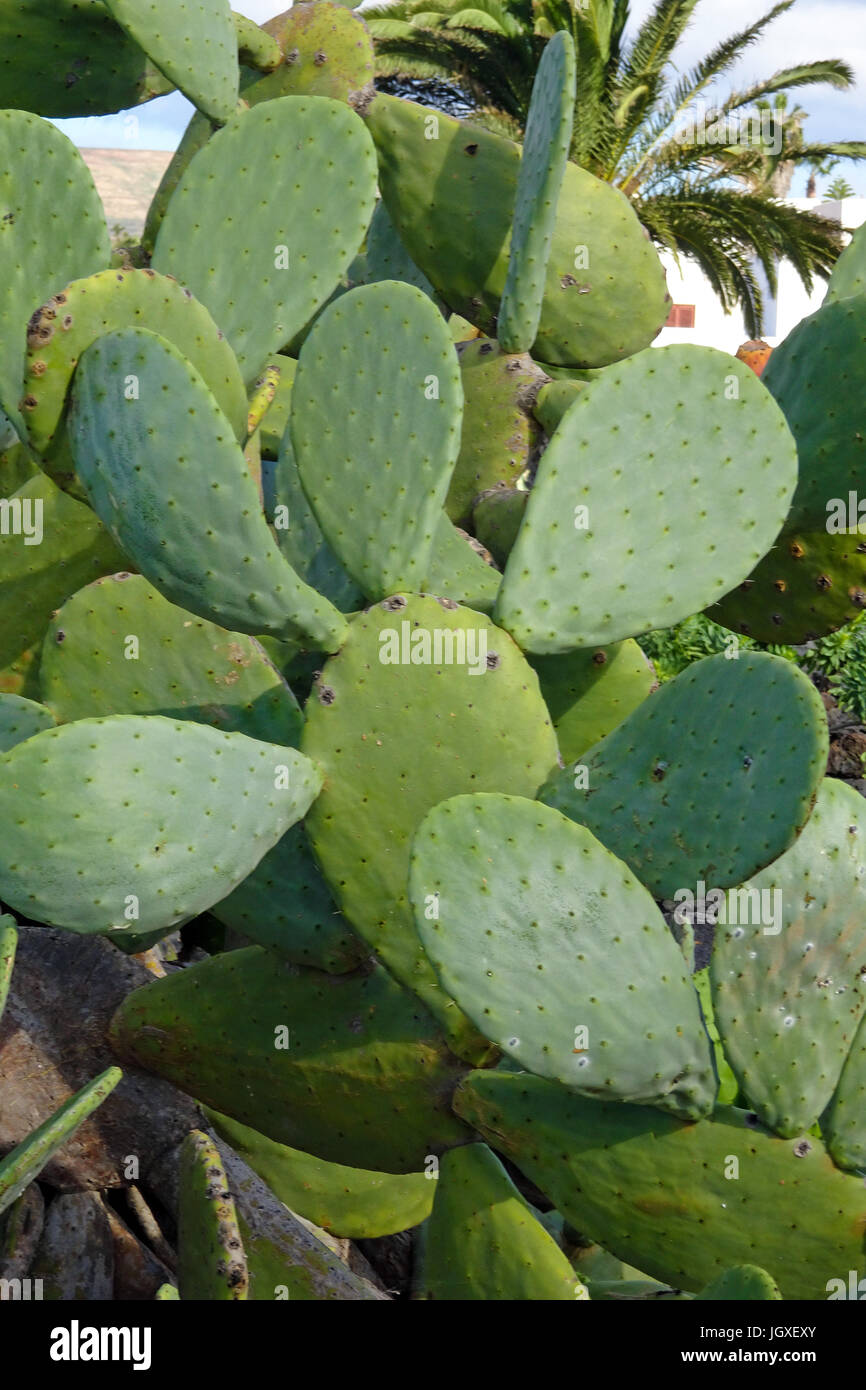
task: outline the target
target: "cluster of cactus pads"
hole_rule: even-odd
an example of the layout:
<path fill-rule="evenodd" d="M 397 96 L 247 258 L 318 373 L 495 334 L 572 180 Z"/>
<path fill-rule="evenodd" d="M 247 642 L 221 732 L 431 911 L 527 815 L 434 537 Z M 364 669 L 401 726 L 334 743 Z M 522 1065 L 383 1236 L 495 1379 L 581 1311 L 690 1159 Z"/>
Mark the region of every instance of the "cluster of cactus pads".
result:
<path fill-rule="evenodd" d="M 43 0 L 0 9 L 0 901 L 0 990 L 8 989 L 20 931 L 95 935 L 150 966 L 153 978 L 124 997 L 107 1033 L 117 1059 L 0 1159 L 0 1276 L 21 1263 L 28 1193 L 97 1105 L 104 1117 L 147 1072 L 199 1106 L 175 1162 L 177 1259 L 159 1299 L 385 1297 L 316 1240 L 368 1241 L 412 1231 L 414 1297 L 436 1299 L 817 1299 L 866 1269 L 866 809 L 857 793 L 826 777 L 827 724 L 820 696 L 797 667 L 737 640 L 800 643 L 836 630 L 866 606 L 866 549 L 856 512 L 841 529 L 826 526 L 829 505 L 866 487 L 866 240 L 854 239 L 820 308 L 774 351 L 763 373 L 714 348 L 652 345 L 671 308 L 658 256 L 624 194 L 568 162 L 576 67 L 568 33 L 551 37 L 538 70 L 524 146 L 374 89 L 371 40 L 359 15 L 322 0 L 258 26 L 231 14 L 228 0 Z M 43 117 L 110 113 L 177 88 L 198 108 L 153 203 L 140 252 L 113 255 L 97 194 L 78 151 Z M 704 610 L 731 630 L 731 644 L 659 689 L 634 638 Z M 693 917 L 668 910 L 688 893 L 713 900 L 719 917 L 709 965 L 695 971 Z M 305 1222 L 279 1240 L 261 1216 L 268 1204 Z M 182 929 L 184 965 L 163 944 Z"/>

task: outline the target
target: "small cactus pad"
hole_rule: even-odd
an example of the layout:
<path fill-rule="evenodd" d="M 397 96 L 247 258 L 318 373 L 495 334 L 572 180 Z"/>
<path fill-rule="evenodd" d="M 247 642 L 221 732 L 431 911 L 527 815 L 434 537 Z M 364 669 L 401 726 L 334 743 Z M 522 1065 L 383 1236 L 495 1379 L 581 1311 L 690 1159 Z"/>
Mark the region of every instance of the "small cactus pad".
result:
<path fill-rule="evenodd" d="M 381 1237 L 411 1229 L 429 1217 L 436 1188 L 436 1168 L 428 1162 L 423 1172 L 396 1174 L 353 1168 L 330 1162 L 277 1143 L 234 1120 L 210 1110 L 207 1116 L 220 1136 L 265 1181 L 270 1189 L 289 1209 L 338 1238 L 360 1239 Z"/>
<path fill-rule="evenodd" d="M 545 1193 L 572 1226 L 616 1256 L 672 1287 L 697 1292 L 732 1266 L 750 1262 L 768 1271 L 786 1299 L 826 1300 L 828 1278 L 835 1272 L 866 1271 L 863 1249 L 866 1218 L 862 1179 L 846 1176 L 833 1166 L 819 1139 L 811 1140 L 808 1154 L 764 1129 L 752 1111 L 718 1106 L 712 1119 L 690 1125 L 650 1108 L 587 1100 L 552 1082 L 530 1076 L 475 1072 L 458 1088 L 454 1108 Z"/>
<path fill-rule="evenodd" d="M 131 41 L 111 17 L 103 0 L 22 0 L 0 6 L 0 107 L 31 109 L 35 101 L 46 118 L 94 116 L 122 111 L 171 91 L 173 87 L 137 44 Z"/>
<path fill-rule="evenodd" d="M 575 104 L 576 60 L 574 42 L 569 31 L 562 29 L 545 44 L 535 75 L 517 179 L 508 268 L 498 319 L 497 336 L 504 350 L 510 353 L 529 352 L 537 336 L 545 292 L 547 269 L 556 223 L 558 202 L 570 150 Z"/>
<path fill-rule="evenodd" d="M 207 307 L 231 343 L 248 385 L 255 380 L 270 356 L 286 345 L 330 296 L 360 245 L 375 204 L 376 160 L 372 143 L 362 121 L 346 104 L 323 97 L 284 97 L 239 113 L 196 154 L 171 198 L 156 240 L 152 266 L 158 271 L 176 276 Z"/>
<path fill-rule="evenodd" d="M 185 1139 L 180 1150 L 178 1196 L 178 1277 L 181 1300 L 216 1301 L 245 1300 L 248 1289 L 247 1264 L 234 1201 L 229 1189 L 221 1158 L 212 1140 L 200 1131 L 192 1131 Z"/>
<path fill-rule="evenodd" d="M 63 487 L 75 487 L 64 418 L 73 376 L 82 354 L 98 338 L 110 332 L 143 325 L 167 339 L 197 369 L 226 416 L 239 443 L 245 440 L 247 407 L 244 383 L 232 351 L 206 309 L 175 281 L 150 270 L 111 270 L 69 284 L 32 317 L 28 338 L 27 371 L 24 388 L 27 399 L 27 427 L 33 448 L 43 457 L 45 470 Z"/>
<path fill-rule="evenodd" d="M 102 269 L 109 262 L 110 244 L 102 206 L 89 170 L 72 142 L 48 122 L 26 111 L 4 110 L 0 112 L 0 406 L 23 440 L 26 434 L 30 403 L 22 386 L 29 320 L 40 305 L 71 279 Z"/>
<path fill-rule="evenodd" d="M 82 1123 L 97 1109 L 116 1087 L 124 1074 L 115 1066 L 109 1068 L 84 1086 L 53 1115 L 0 1161 L 0 1214 L 15 1202 L 53 1156 L 70 1138 Z"/>
<path fill-rule="evenodd" d="M 286 60 L 270 80 L 270 85 L 258 84 L 245 88 L 244 97 L 248 100 L 269 100 L 282 95 L 318 95 L 346 101 L 361 94 L 372 82 L 374 74 L 373 42 L 362 16 L 326 0 L 315 3 L 295 3 L 289 10 L 266 21 L 262 28 L 277 40 Z"/>
<path fill-rule="evenodd" d="M 180 1301 L 180 1295 L 176 1286 L 169 1283 L 161 1285 L 154 1296 L 156 1301 Z"/>
<path fill-rule="evenodd" d="M 369 954 L 369 948 L 353 932 L 336 907 L 333 897 L 313 860 L 302 825 L 290 828 L 241 884 L 227 897 L 211 908 L 212 915 L 250 941 L 275 949 L 289 961 L 338 974 L 355 969 Z"/>
<path fill-rule="evenodd" d="M 866 1165 L 866 1071 L 866 1018 L 862 1020 L 844 1065 L 839 1082 L 828 1106 L 820 1121 L 822 1137 L 835 1163 L 840 1167 L 863 1176 Z"/>
<path fill-rule="evenodd" d="M 0 899 L 36 920 L 84 933 L 128 929 L 141 933 L 185 922 L 213 905 L 246 876 L 289 826 L 303 816 L 321 784 L 320 773 L 298 752 L 190 722 L 180 723 L 166 718 L 119 715 L 104 719 L 87 719 L 39 733 L 0 757 L 0 818 L 5 830 L 0 862 Z M 198 800 L 191 805 L 182 793 L 192 787 L 198 789 Z"/>
<path fill-rule="evenodd" d="M 536 802 L 508 796 L 472 794 L 451 798 L 431 811 L 415 834 L 408 887 L 418 933 L 444 988 L 487 1037 L 524 1068 L 594 1097 L 661 1104 L 695 1119 L 712 1111 L 716 1089 L 710 1050 L 696 994 L 675 941 L 653 900 L 625 865 L 602 847 L 590 832 Z"/>
<path fill-rule="evenodd" d="M 396 595 L 351 620 L 346 646 L 325 667 L 307 703 L 302 747 L 324 770 L 326 786 L 305 823 L 317 860 L 346 918 L 403 984 L 417 992 L 447 1028 L 457 1012 L 437 981 L 421 947 L 406 894 L 411 840 L 424 815 L 443 799 L 469 790 L 507 792 L 531 797 L 556 756 L 555 738 L 532 671 L 512 641 L 481 615 L 433 597 Z"/>
<path fill-rule="evenodd" d="M 824 303 L 817 311 L 800 322 L 773 353 L 761 379 L 782 408 L 797 445 L 799 461 L 799 478 L 786 527 L 815 531 L 828 528 L 828 520 L 840 501 L 848 502 L 849 492 L 866 495 L 866 445 L 863 433 L 863 396 L 866 389 L 866 295 L 860 294 Z"/>
<path fill-rule="evenodd" d="M 866 231 L 861 227 L 855 231 L 849 244 L 836 261 L 829 279 L 825 303 L 858 295 L 866 291 Z"/>
<path fill-rule="evenodd" d="M 113 1041 L 120 1054 L 168 1079 L 200 1101 L 276 1140 L 331 1161 L 393 1173 L 421 1171 L 427 1157 L 468 1138 L 468 1132 L 450 1112 L 450 1092 L 465 1070 L 449 1051 L 432 1017 L 383 970 L 337 977 L 287 964 L 267 950 L 255 946 L 223 954 L 152 983 L 126 997 L 111 1026 Z"/>
<path fill-rule="evenodd" d="M 172 605 L 141 576 L 120 573 L 94 582 L 65 603 L 53 618 L 44 641 L 39 673 L 42 697 L 61 723 L 110 714 L 159 714 L 178 719 L 188 719 L 276 744 L 298 745 L 302 719 L 297 701 L 256 640 L 244 634 L 228 631 Z"/>
<path fill-rule="evenodd" d="M 509 355 L 493 340 L 482 338 L 459 345 L 458 354 L 465 402 L 459 455 L 446 500 L 446 511 L 455 524 L 466 527 L 471 519 L 473 506 L 480 493 L 501 484 L 512 488 L 528 469 L 541 442 L 541 432 L 530 411 L 536 394 L 546 379 L 527 354 Z"/>
<path fill-rule="evenodd" d="M 15 920 L 9 915 L 0 915 L 0 1017 L 1 1019 L 8 995 L 17 947 L 18 936 Z"/>
<path fill-rule="evenodd" d="M 35 643 L 41 641 L 53 612 L 75 591 L 98 576 L 124 569 L 129 564 L 91 509 L 61 492 L 43 473 L 27 482 L 10 500 L 12 506 L 19 502 L 22 525 L 37 534 L 41 528 L 41 544 L 28 544 L 26 530 L 21 535 L 4 537 L 0 551 L 0 664 L 5 665 L 16 660 Z"/>
<path fill-rule="evenodd" d="M 847 516 L 842 530 L 834 534 L 823 530 L 806 532 L 784 528 L 771 549 L 743 583 L 706 611 L 711 620 L 763 643 L 800 645 L 837 631 L 866 608 L 866 535 L 857 530 L 847 531 Z M 857 508 L 855 503 L 854 520 L 857 525 Z"/>
<path fill-rule="evenodd" d="M 854 789 L 829 779 L 823 782 L 810 820 L 794 845 L 768 868 L 729 893 L 721 906 L 710 969 L 715 1019 L 744 1100 L 770 1129 L 787 1138 L 805 1134 L 831 1099 L 866 1005 L 866 804 Z"/>
<path fill-rule="evenodd" d="M 423 1266 L 423 1289 L 426 1299 L 445 1301 L 571 1301 L 589 1297 L 569 1261 L 516 1188 L 500 1161 L 485 1144 L 473 1144 L 451 1150 L 443 1156 L 435 1189 L 433 1209 L 426 1232 Z"/>
<path fill-rule="evenodd" d="M 768 550 L 784 522 L 797 479 L 797 453 L 782 413 L 749 368 L 716 349 L 683 345 L 647 351 L 602 373 L 570 406 L 542 457 L 519 536 L 508 560 L 495 618 L 527 650 L 542 654 L 604 644 L 678 622 L 730 591 Z"/>
<path fill-rule="evenodd" d="M 522 523 L 528 499 L 528 492 L 514 488 L 495 487 L 481 493 L 476 500 L 472 513 L 471 528 L 478 542 L 490 552 L 498 565 L 504 569 Z"/>
<path fill-rule="evenodd" d="M 297 366 L 297 360 L 278 353 L 268 367 L 275 367 L 279 373 L 273 398 L 261 422 L 262 442 L 262 453 L 264 458 L 276 460 L 289 422 L 292 389 Z"/>
<path fill-rule="evenodd" d="M 301 581 L 279 552 L 270 535 L 246 462 L 226 419 L 198 372 L 170 343 L 147 330 L 131 329 L 101 338 L 87 350 L 78 368 L 70 424 L 70 438 L 78 474 L 93 506 L 118 544 L 168 600 L 228 629 L 255 634 L 267 632 L 286 641 L 307 637 L 326 650 L 340 644 L 346 626 L 339 612 Z"/>
<path fill-rule="evenodd" d="M 795 665 L 777 656 L 746 650 L 730 661 L 724 653 L 696 662 L 638 706 L 621 725 L 582 757 L 578 775 L 570 768 L 554 772 L 539 798 L 591 829 L 606 847 L 623 859 L 657 898 L 671 898 L 678 889 L 734 887 L 773 861 L 792 844 L 808 820 L 827 761 L 828 739 L 825 711 L 815 687 Z"/>
<path fill-rule="evenodd" d="M 354 289 L 323 312 L 303 346 L 293 387 L 290 432 L 301 481 L 328 543 L 367 596 L 379 600 L 403 587 L 424 592 L 432 579 L 431 559 L 450 478 L 459 451 L 462 390 L 456 355 L 444 321 L 424 292 L 403 283 L 390 281 Z"/>
<path fill-rule="evenodd" d="M 541 387 L 532 408 L 535 418 L 541 425 L 547 435 L 553 436 L 567 410 L 589 382 L 569 379 L 553 379 Z M 594 374 L 584 373 L 589 378 Z"/>
<path fill-rule="evenodd" d="M 753 1265 L 741 1265 L 726 1271 L 715 1279 L 695 1296 L 696 1301 L 782 1301 L 782 1296 L 776 1282 L 766 1271 Z"/>
<path fill-rule="evenodd" d="M 270 73 L 280 66 L 283 60 L 283 53 L 278 42 L 266 30 L 244 15 L 233 10 L 232 14 L 237 42 L 239 63 L 255 72 Z"/>
<path fill-rule="evenodd" d="M 636 642 L 629 639 L 606 647 L 586 649 L 558 655 L 529 657 L 529 661 L 539 678 L 543 697 L 553 720 L 562 759 L 568 764 L 609 734 L 633 712 L 656 687 L 653 668 Z"/>
<path fill-rule="evenodd" d="M 18 744 L 47 728 L 53 727 L 55 721 L 51 711 L 42 705 L 14 694 L 0 693 L 0 753 L 5 753 Z"/>
<path fill-rule="evenodd" d="M 378 149 L 380 187 L 395 226 L 410 255 L 450 307 L 492 337 L 508 270 L 510 230 L 520 164 L 520 149 L 509 140 L 411 102 L 379 92 L 365 115 Z M 532 355 L 538 361 L 580 367 L 602 366 L 648 347 L 667 317 L 670 303 L 658 254 L 643 233 L 635 212 L 620 191 L 573 164 L 566 165 L 546 276 L 541 320 Z"/>
<path fill-rule="evenodd" d="M 227 121 L 237 106 L 239 80 L 237 32 L 233 21 L 230 0 L 158 0 L 144 5 L 141 0 L 104 0 L 107 9 L 122 28 L 152 60 L 158 69 L 202 111 L 216 121 Z"/>

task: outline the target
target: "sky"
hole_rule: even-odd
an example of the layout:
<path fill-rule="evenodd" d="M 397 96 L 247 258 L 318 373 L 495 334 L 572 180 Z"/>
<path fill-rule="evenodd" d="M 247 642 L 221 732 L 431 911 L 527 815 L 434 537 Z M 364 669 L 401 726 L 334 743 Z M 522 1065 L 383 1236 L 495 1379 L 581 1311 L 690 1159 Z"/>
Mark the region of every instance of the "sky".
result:
<path fill-rule="evenodd" d="M 826 87 L 802 88 L 792 96 L 810 113 L 805 132 L 812 141 L 839 139 L 866 139 L 866 0 L 798 0 L 791 10 L 775 21 L 723 84 L 740 86 L 783 67 L 827 57 L 844 58 L 855 71 L 857 86 L 845 93 Z M 177 93 L 137 107 L 133 113 L 56 122 L 78 144 L 82 146 L 174 150 L 193 111 L 189 103 Z M 721 39 L 751 24 L 772 4 L 770 0 L 700 0 L 690 28 L 675 54 L 677 67 L 687 70 Z M 233 0 L 233 7 L 259 23 L 284 11 L 288 0 Z M 858 165 L 842 161 L 832 176 L 845 176 L 858 195 L 866 196 L 866 163 Z M 652 9 L 652 0 L 632 0 L 632 13 L 638 22 Z M 806 172 L 796 179 L 792 194 L 804 194 Z M 818 192 L 828 180 L 819 178 Z"/>

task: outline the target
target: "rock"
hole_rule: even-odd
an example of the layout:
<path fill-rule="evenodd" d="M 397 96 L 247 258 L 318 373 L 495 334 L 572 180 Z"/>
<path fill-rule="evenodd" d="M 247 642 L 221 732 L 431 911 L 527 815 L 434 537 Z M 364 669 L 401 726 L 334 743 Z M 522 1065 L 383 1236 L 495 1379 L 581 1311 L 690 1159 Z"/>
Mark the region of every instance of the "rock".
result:
<path fill-rule="evenodd" d="M 111 1301 L 114 1293 L 114 1248 L 108 1215 L 100 1196 L 93 1192 L 61 1193 L 49 1205 L 31 1276 L 43 1280 L 43 1297 L 48 1301 Z"/>

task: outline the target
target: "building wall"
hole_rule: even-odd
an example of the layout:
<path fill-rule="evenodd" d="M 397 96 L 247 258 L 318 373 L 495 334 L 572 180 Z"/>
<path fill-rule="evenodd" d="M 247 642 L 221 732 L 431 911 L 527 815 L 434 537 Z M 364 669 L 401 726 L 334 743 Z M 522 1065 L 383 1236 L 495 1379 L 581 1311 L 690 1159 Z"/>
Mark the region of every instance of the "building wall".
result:
<path fill-rule="evenodd" d="M 668 285 L 675 306 L 694 306 L 694 327 L 665 327 L 655 341 L 655 346 L 677 343 L 691 343 L 715 347 L 733 353 L 749 337 L 739 310 L 727 315 L 697 263 L 682 257 L 678 268 L 672 256 L 664 252 L 662 258 L 668 277 Z M 817 278 L 811 295 L 807 294 L 792 264 L 784 260 L 778 270 L 778 291 L 774 300 L 765 285 L 765 340 L 772 346 L 778 345 L 797 323 L 820 307 L 826 292 L 826 282 Z M 839 222 L 848 229 L 854 230 L 866 221 L 866 198 L 852 198 L 841 201 L 821 201 L 806 198 L 789 200 L 793 206 L 813 211 Z"/>

